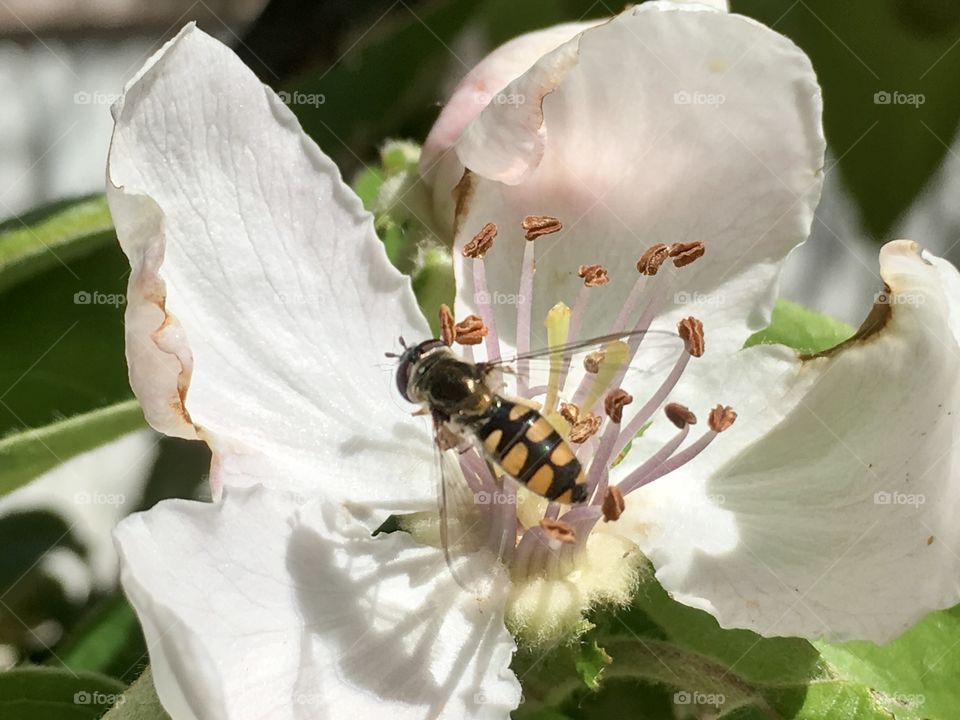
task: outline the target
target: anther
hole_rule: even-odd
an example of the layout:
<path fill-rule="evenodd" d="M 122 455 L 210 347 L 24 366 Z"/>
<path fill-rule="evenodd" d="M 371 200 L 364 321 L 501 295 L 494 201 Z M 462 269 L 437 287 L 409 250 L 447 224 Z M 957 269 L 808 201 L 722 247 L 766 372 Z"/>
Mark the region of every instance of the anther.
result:
<path fill-rule="evenodd" d="M 705 344 L 703 326 L 702 322 L 696 318 L 689 317 L 682 320 L 678 323 L 678 334 L 684 340 L 687 350 L 692 357 L 700 357 L 704 354 Z"/>
<path fill-rule="evenodd" d="M 737 418 L 737 413 L 729 406 L 723 406 L 718 404 L 709 414 L 708 423 L 710 427 L 714 432 L 718 433 L 722 432 L 732 426 Z"/>
<path fill-rule="evenodd" d="M 609 392 L 606 396 L 604 402 L 604 408 L 606 413 L 613 423 L 619 424 L 622 420 L 623 407 L 633 402 L 633 397 L 628 393 L 622 389 L 618 388 Z"/>
<path fill-rule="evenodd" d="M 568 544 L 573 543 L 576 539 L 575 531 L 571 525 L 561 520 L 546 518 L 540 520 L 539 526 L 551 537 L 562 543 Z"/>
<path fill-rule="evenodd" d="M 603 418 L 588 412 L 586 416 L 574 422 L 573 426 L 570 433 L 570 440 L 572 443 L 581 444 L 594 435 L 600 428 Z"/>
<path fill-rule="evenodd" d="M 485 336 L 488 334 L 488 330 L 479 316 L 475 315 L 470 315 L 454 326 L 454 338 L 456 342 L 462 345 L 473 345 L 480 344 Z"/>
<path fill-rule="evenodd" d="M 525 217 L 521 224 L 522 228 L 526 231 L 525 236 L 526 240 L 531 241 L 541 236 L 558 232 L 562 229 L 562 224 L 559 219 L 551 216 L 541 216 L 531 215 Z"/>
<path fill-rule="evenodd" d="M 446 346 L 451 346 L 456 338 L 454 314 L 446 304 L 441 304 L 439 308 L 440 338 Z"/>
<path fill-rule="evenodd" d="M 597 350 L 585 356 L 583 362 L 584 369 L 591 374 L 597 374 L 605 357 L 605 352 L 601 350 Z"/>
<path fill-rule="evenodd" d="M 602 510 L 604 522 L 616 521 L 620 518 L 625 508 L 625 503 L 623 495 L 619 489 L 615 486 L 610 486 L 607 490 L 602 503 Z"/>
<path fill-rule="evenodd" d="M 682 429 L 686 426 L 696 424 L 697 420 L 696 416 L 684 405 L 677 403 L 669 403 L 664 409 L 666 416 L 677 428 Z"/>
<path fill-rule="evenodd" d="M 640 274 L 651 276 L 656 275 L 660 267 L 668 258 L 670 254 L 670 248 L 666 245 L 661 243 L 657 243 L 646 250 L 641 256 L 636 265 L 637 270 Z"/>
<path fill-rule="evenodd" d="M 679 268 L 690 264 L 704 255 L 705 249 L 704 243 L 700 241 L 686 243 L 676 243 L 671 246 L 669 250 L 669 254 L 672 259 L 675 266 Z"/>
<path fill-rule="evenodd" d="M 596 287 L 604 285 L 609 282 L 609 276 L 607 270 L 602 266 L 598 264 L 592 265 L 581 265 L 578 269 L 578 276 L 583 279 L 585 287 Z"/>
<path fill-rule="evenodd" d="M 493 223 L 487 223 L 483 227 L 464 247 L 462 251 L 463 256 L 477 259 L 481 259 L 491 247 L 498 231 L 497 226 Z"/>
<path fill-rule="evenodd" d="M 569 424 L 574 425 L 578 421 L 580 413 L 580 409 L 576 404 L 570 403 L 561 403 L 559 413 Z"/>

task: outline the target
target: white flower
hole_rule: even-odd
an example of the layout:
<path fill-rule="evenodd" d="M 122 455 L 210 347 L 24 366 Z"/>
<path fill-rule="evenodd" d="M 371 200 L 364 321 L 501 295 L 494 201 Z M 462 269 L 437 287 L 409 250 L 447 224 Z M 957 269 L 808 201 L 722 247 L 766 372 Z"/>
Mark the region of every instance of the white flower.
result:
<path fill-rule="evenodd" d="M 647 3 L 558 46 L 502 90 L 525 103 L 491 103 L 468 125 L 455 144 L 457 164 L 431 179 L 438 195 L 458 182 L 457 249 L 490 221 L 501 233 L 484 259 L 460 258 L 458 316 L 477 311 L 486 322 L 488 355 L 544 343 L 530 332 L 546 316 L 551 333 L 572 339 L 616 325 L 670 329 L 691 313 L 704 321 L 708 351 L 701 356 L 699 328 L 690 321 L 674 352 L 644 343 L 633 366 L 661 379 L 579 447 L 593 486 L 618 485 L 626 496 L 624 516 L 604 525 L 598 504 L 581 505 L 558 519 L 576 535 L 574 543 L 557 543 L 535 502 L 479 505 L 478 551 L 458 558 L 458 575 L 487 579 L 475 593 L 462 591 L 415 513 L 436 511 L 432 438 L 400 399 L 382 353 L 430 335 L 407 281 L 389 265 L 366 212 L 280 100 L 219 43 L 189 26 L 147 63 L 118 104 L 108 172 L 109 204 L 132 268 L 126 323 L 131 382 L 152 425 L 168 434 L 205 440 L 213 449 L 213 505 L 171 500 L 123 522 L 117 530 L 125 588 L 144 625 L 159 696 L 174 720 L 308 717 L 505 718 L 520 700 L 520 685 L 509 669 L 515 631 L 531 641 L 579 629 L 580 612 L 599 601 L 626 602 L 637 578 L 637 545 L 655 562 L 660 580 L 679 600 L 711 610 L 722 622 L 772 634 L 888 638 L 926 610 L 956 602 L 957 537 L 948 518 L 956 385 L 955 271 L 938 260 L 924 261 L 909 242 L 887 246 L 880 262 L 891 292 L 914 303 L 889 305 L 875 332 L 827 357 L 802 361 L 781 347 L 738 351 L 750 331 L 766 323 L 783 256 L 806 235 L 819 189 L 823 146 L 819 125 L 819 92 L 806 58 L 788 41 L 754 22 L 697 4 Z M 737 407 L 739 422 L 721 407 L 687 448 L 688 422 L 679 431 L 656 412 L 670 398 L 701 413 L 719 401 Z M 599 414 L 617 378 L 573 368 L 568 391 L 585 381 L 578 405 Z M 562 217 L 566 229 L 526 243 L 519 225 L 527 214 Z M 649 246 L 702 240 L 707 254 L 680 268 L 701 246 L 645 255 L 646 276 L 632 269 Z M 608 476 L 607 466 L 640 424 L 644 404 L 655 422 Z M 576 268 L 595 263 L 610 270 L 610 283 L 584 287 Z M 468 479 L 483 491 L 488 483 L 472 452 L 460 457 Z M 916 492 L 927 502 L 875 504 L 873 494 Z M 371 534 L 389 515 L 407 515 L 407 532 Z M 528 396 L 540 391 L 521 369 L 516 390 Z M 549 599 L 548 618 L 530 604 L 534 594 Z"/>

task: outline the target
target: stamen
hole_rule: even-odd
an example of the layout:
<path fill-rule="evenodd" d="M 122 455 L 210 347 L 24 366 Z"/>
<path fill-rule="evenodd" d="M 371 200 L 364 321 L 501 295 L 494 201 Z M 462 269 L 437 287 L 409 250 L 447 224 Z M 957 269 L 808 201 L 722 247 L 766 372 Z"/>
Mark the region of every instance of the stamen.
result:
<path fill-rule="evenodd" d="M 583 408 L 599 411 L 598 404 L 607 388 L 620 384 L 611 382 L 625 366 L 629 359 L 629 345 L 621 341 L 615 341 L 606 345 L 603 351 L 603 356 L 599 363 L 595 374 L 588 373 L 582 380 L 580 385 L 571 401 Z"/>
<path fill-rule="evenodd" d="M 542 215 L 542 216 L 531 215 L 525 217 L 521 224 L 522 228 L 526 231 L 525 237 L 527 241 L 531 241 L 541 236 L 558 232 L 562 229 L 562 224 L 559 219 L 551 216 Z"/>
<path fill-rule="evenodd" d="M 679 268 L 688 265 L 704 255 L 705 249 L 704 243 L 700 241 L 686 243 L 675 243 L 670 247 L 669 254 L 672 259 L 675 266 Z"/>
<path fill-rule="evenodd" d="M 580 412 L 580 408 L 576 405 L 572 403 L 561 403 L 560 408 L 560 414 L 566 421 L 572 425 L 576 423 L 579 418 Z"/>
<path fill-rule="evenodd" d="M 576 539 L 576 534 L 572 526 L 563 520 L 559 520 L 544 518 L 539 525 L 551 538 L 565 544 L 573 543 Z"/>
<path fill-rule="evenodd" d="M 678 326 L 678 333 L 684 340 L 684 349 L 680 354 L 671 371 L 658 388 L 630 421 L 619 438 L 616 448 L 616 454 L 622 452 L 628 442 L 642 429 L 644 425 L 664 402 L 676 386 L 686 367 L 691 357 L 699 357 L 703 352 L 705 344 L 702 323 L 698 320 L 691 317 L 680 322 Z"/>
<path fill-rule="evenodd" d="M 682 428 L 688 425 L 692 425 L 697 423 L 697 418 L 687 407 L 678 403 L 670 403 L 665 408 L 665 413 L 668 419 L 678 428 Z"/>
<path fill-rule="evenodd" d="M 604 522 L 616 521 L 620 518 L 625 508 L 625 501 L 623 495 L 616 486 L 608 487 L 603 500 L 602 507 Z"/>
<path fill-rule="evenodd" d="M 624 496 L 662 475 L 657 472 L 664 467 L 667 462 L 685 440 L 689 432 L 689 425 L 684 425 L 675 436 L 668 441 L 642 464 L 619 483 L 618 487 Z"/>
<path fill-rule="evenodd" d="M 473 239 L 464 246 L 463 255 L 474 259 L 473 267 L 474 301 L 488 331 L 485 344 L 488 361 L 497 362 L 500 358 L 499 342 L 493 317 L 492 300 L 487 281 L 483 257 L 490 248 L 497 233 L 497 226 L 492 223 L 487 223 Z"/>
<path fill-rule="evenodd" d="M 455 337 L 455 326 L 454 315 L 447 304 L 440 304 L 439 311 L 440 337 L 446 346 L 450 346 L 454 343 Z"/>
<path fill-rule="evenodd" d="M 632 396 L 618 388 L 608 393 L 604 400 L 604 408 L 610 421 L 603 434 L 599 445 L 588 470 L 587 479 L 588 496 L 592 497 L 592 503 L 597 504 L 605 495 L 609 473 L 609 466 L 618 440 L 621 436 L 620 424 L 624 407 L 633 401 Z"/>
<path fill-rule="evenodd" d="M 476 259 L 482 259 L 492 246 L 494 238 L 497 236 L 498 229 L 494 223 L 487 223 L 483 227 L 463 248 L 462 253 L 464 257 Z"/>
<path fill-rule="evenodd" d="M 718 404 L 710 413 L 708 419 L 709 428 L 716 433 L 722 432 L 732 426 L 737 418 L 737 413 L 729 406 L 723 406 Z"/>
<path fill-rule="evenodd" d="M 586 372 L 594 375 L 598 373 L 601 365 L 607 354 L 602 350 L 598 350 L 590 353 L 584 357 L 583 365 Z"/>
<path fill-rule="evenodd" d="M 674 470 L 691 461 L 710 445 L 720 432 L 729 428 L 735 420 L 737 415 L 731 407 L 718 405 L 711 413 L 711 429 L 686 449 L 671 456 L 657 465 L 652 465 L 649 461 L 628 477 L 625 481 L 620 483 L 621 490 L 626 494 L 640 486 L 648 484 L 668 474 Z M 684 426 L 679 434 L 685 434 L 690 426 Z M 646 470 L 646 476 L 640 474 L 640 470 Z M 629 481 L 630 485 L 625 484 Z"/>
<path fill-rule="evenodd" d="M 517 302 L 516 344 L 517 354 L 524 355 L 530 351 L 531 335 L 531 327 L 532 299 L 534 276 L 536 268 L 535 259 L 535 247 L 533 243 L 527 243 L 524 248 Z M 517 362 L 517 391 L 519 395 L 524 396 L 528 394 L 529 376 L 529 360 L 522 360 Z"/>
<path fill-rule="evenodd" d="M 596 287 L 606 285 L 609 281 L 609 276 L 607 270 L 597 263 L 593 265 L 581 265 L 578 269 L 578 276 L 583 279 L 585 287 Z"/>
<path fill-rule="evenodd" d="M 574 422 L 570 432 L 570 442 L 577 444 L 582 444 L 596 433 L 600 428 L 602 421 L 601 417 L 588 413 L 586 416 Z"/>
<path fill-rule="evenodd" d="M 606 414 L 610 417 L 611 421 L 618 424 L 621 422 L 623 409 L 626 405 L 632 403 L 633 398 L 630 394 L 619 388 L 612 391 L 606 396 L 604 405 Z"/>
<path fill-rule="evenodd" d="M 688 351 L 693 357 L 701 357 L 705 349 L 703 325 L 701 321 L 694 317 L 689 317 L 678 322 L 678 333 L 685 343 Z"/>
<path fill-rule="evenodd" d="M 475 345 L 480 344 L 489 332 L 482 319 L 476 315 L 470 315 L 454 326 L 454 338 L 457 343 L 463 345 Z"/>
<path fill-rule="evenodd" d="M 659 243 L 652 246 L 642 254 L 636 265 L 637 270 L 641 275 L 650 276 L 656 275 L 661 265 L 667 260 L 670 255 L 670 248 L 664 244 Z"/>

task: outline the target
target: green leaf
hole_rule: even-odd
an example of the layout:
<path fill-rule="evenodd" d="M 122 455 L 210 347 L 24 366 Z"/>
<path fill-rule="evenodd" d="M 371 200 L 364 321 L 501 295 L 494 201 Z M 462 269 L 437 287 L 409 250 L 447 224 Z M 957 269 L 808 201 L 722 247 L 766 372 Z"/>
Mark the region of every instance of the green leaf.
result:
<path fill-rule="evenodd" d="M 783 344 L 805 354 L 817 353 L 836 346 L 854 334 L 854 329 L 849 326 L 826 315 L 808 309 L 798 304 L 782 299 L 777 302 L 773 312 L 771 323 L 768 327 L 752 335 L 745 343 L 745 347 L 761 344 Z"/>
<path fill-rule="evenodd" d="M 746 630 L 723 630 L 711 615 L 673 601 L 660 586 L 651 580 L 643 585 L 632 607 L 612 617 L 597 618 L 596 637 L 613 659 L 604 678 L 628 677 L 660 683 L 674 689 L 673 702 L 735 719 L 772 717 L 796 720 L 892 720 L 950 720 L 960 700 L 956 679 L 960 669 L 960 660 L 954 659 L 936 667 L 960 638 L 960 610 L 934 614 L 899 640 L 881 649 L 869 643 L 848 643 L 840 646 L 816 645 L 797 638 L 765 638 Z"/>
<path fill-rule="evenodd" d="M 132 608 L 121 594 L 104 601 L 90 611 L 72 630 L 67 639 L 58 646 L 56 659 L 69 669 L 76 671 L 94 671 L 129 682 L 134 680 L 147 661 L 146 646 L 137 618 Z"/>
<path fill-rule="evenodd" d="M 576 670 L 586 686 L 592 690 L 599 689 L 601 676 L 611 661 L 610 655 L 594 641 L 582 645 L 575 663 Z"/>
<path fill-rule="evenodd" d="M 0 292 L 24 280 L 55 266 L 66 264 L 69 260 L 83 256 L 115 240 L 110 214 L 104 197 L 100 195 L 73 201 L 64 201 L 0 223 Z"/>
<path fill-rule="evenodd" d="M 9 670 L 0 674 L 0 716 L 5 720 L 91 720 L 101 717 L 115 702 L 123 700 L 124 685 L 110 678 L 94 673 L 74 673 L 65 669 L 26 667 Z"/>
<path fill-rule="evenodd" d="M 10 434 L 0 440 L 0 461 L 5 471 L 0 478 L 0 496 L 25 484 L 38 475 L 79 454 L 97 447 L 145 425 L 141 408 L 136 400 L 130 400 L 56 422 L 41 428 L 27 430 Z"/>
<path fill-rule="evenodd" d="M 163 708 L 157 697 L 152 678 L 152 670 L 148 667 L 144 672 L 127 690 L 124 694 L 124 702 L 116 706 L 104 716 L 104 720 L 170 720 L 169 716 Z"/>
<path fill-rule="evenodd" d="M 879 646 L 869 642 L 854 642 L 832 645 L 825 643 L 816 644 L 825 659 L 845 676 L 874 689 L 879 700 L 892 710 L 901 713 L 914 712 L 923 717 L 943 719 L 956 717 L 960 700 L 960 607 L 949 610 L 932 613 L 900 637 L 884 646 Z"/>
<path fill-rule="evenodd" d="M 40 427 L 64 418 L 128 399 L 132 396 L 128 383 L 123 334 L 124 299 L 129 266 L 118 245 L 112 243 L 86 256 L 67 261 L 68 267 L 58 264 L 41 274 L 7 289 L 0 297 L 5 312 L 0 312 L 0 438 L 12 430 Z"/>

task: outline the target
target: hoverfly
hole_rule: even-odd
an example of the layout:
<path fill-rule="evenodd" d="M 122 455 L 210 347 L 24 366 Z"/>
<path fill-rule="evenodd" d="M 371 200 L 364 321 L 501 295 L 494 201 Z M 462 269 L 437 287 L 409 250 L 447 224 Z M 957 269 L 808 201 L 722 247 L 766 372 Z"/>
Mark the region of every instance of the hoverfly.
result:
<path fill-rule="evenodd" d="M 498 380 L 498 371 L 512 372 L 513 364 L 544 358 L 559 359 L 569 367 L 575 352 L 601 350 L 610 343 L 653 331 L 620 332 L 522 354 L 498 361 L 472 362 L 460 357 L 440 339 L 430 339 L 408 347 L 401 337 L 402 354 L 387 353 L 388 357 L 399 358 L 395 375 L 397 390 L 406 401 L 422 406 L 418 414 L 431 415 L 440 469 L 438 496 L 440 508 L 440 537 L 448 564 L 457 578 L 450 557 L 447 523 L 448 513 L 447 505 L 452 483 L 443 456 L 445 450 L 459 448 L 465 453 L 472 445 L 485 460 L 491 476 L 499 483 L 505 475 L 545 499 L 568 506 L 579 505 L 589 500 L 587 476 L 572 446 L 540 411 L 528 401 L 508 398 Z"/>

